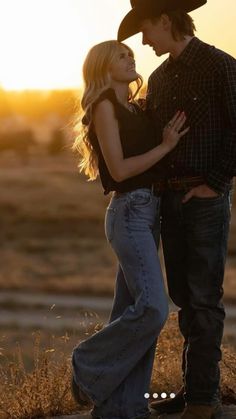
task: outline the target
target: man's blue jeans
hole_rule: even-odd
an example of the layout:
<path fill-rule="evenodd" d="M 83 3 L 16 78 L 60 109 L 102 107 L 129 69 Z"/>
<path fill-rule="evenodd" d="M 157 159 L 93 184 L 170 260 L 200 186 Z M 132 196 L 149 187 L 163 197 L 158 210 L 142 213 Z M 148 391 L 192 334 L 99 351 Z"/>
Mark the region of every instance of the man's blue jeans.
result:
<path fill-rule="evenodd" d="M 223 282 L 230 217 L 230 194 L 209 198 L 200 198 L 194 197 L 184 204 L 182 202 L 184 192 L 166 191 L 162 197 L 161 212 L 162 224 L 161 231 L 168 284 L 169 294 L 174 303 L 180 307 L 179 316 L 179 327 L 184 338 L 183 359 L 182 367 L 185 385 L 185 396 L 187 403 L 196 404 L 213 404 L 217 401 L 220 376 L 219 366 L 218 364 L 221 359 L 221 343 L 223 331 L 225 312 L 221 299 L 223 295 Z"/>
<path fill-rule="evenodd" d="M 106 236 L 118 258 L 119 264 L 113 306 L 108 324 L 102 330 L 83 341 L 74 349 L 72 358 L 74 377 L 78 385 L 90 396 L 94 403 L 92 416 L 104 419 L 141 419 L 149 417 L 148 400 L 144 396 L 149 390 L 157 338 L 168 316 L 168 303 L 163 281 L 154 235 L 154 231 L 159 221 L 159 200 L 147 187 L 133 191 L 113 196 L 106 212 L 105 226 Z"/>

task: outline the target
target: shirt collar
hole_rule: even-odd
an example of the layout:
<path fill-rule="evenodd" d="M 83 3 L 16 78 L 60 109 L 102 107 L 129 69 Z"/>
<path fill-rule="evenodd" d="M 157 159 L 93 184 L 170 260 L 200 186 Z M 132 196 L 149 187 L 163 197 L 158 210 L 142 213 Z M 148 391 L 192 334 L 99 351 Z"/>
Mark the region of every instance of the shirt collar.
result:
<path fill-rule="evenodd" d="M 169 54 L 169 58 L 166 61 L 166 70 L 170 69 L 176 65 L 180 64 L 186 66 L 190 67 L 194 65 L 195 67 L 196 65 L 196 61 L 198 57 L 199 49 L 202 43 L 197 37 L 193 37 L 191 40 L 179 56 L 175 59 L 170 55 Z"/>

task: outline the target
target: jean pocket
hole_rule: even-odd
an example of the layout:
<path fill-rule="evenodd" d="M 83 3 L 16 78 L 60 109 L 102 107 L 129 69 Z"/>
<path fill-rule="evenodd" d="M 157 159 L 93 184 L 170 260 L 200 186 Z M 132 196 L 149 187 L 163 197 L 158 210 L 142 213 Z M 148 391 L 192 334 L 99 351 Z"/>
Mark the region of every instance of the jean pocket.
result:
<path fill-rule="evenodd" d="M 200 197 L 194 196 L 190 199 L 193 199 L 193 201 L 201 203 L 201 201 L 204 205 L 204 203 L 208 204 L 207 203 L 211 204 L 218 203 L 224 200 L 224 196 L 222 195 L 216 195 L 218 196 L 208 197 Z"/>
<path fill-rule="evenodd" d="M 131 205 L 137 207 L 141 208 L 149 206 L 152 202 L 152 195 L 151 191 L 147 190 L 148 191 L 140 190 L 135 190 L 137 191 L 133 191 L 130 195 L 130 199 Z"/>
<path fill-rule="evenodd" d="M 114 229 L 115 223 L 116 209 L 112 207 L 108 207 L 106 211 L 105 222 L 105 234 L 108 241 L 111 242 L 114 236 Z"/>

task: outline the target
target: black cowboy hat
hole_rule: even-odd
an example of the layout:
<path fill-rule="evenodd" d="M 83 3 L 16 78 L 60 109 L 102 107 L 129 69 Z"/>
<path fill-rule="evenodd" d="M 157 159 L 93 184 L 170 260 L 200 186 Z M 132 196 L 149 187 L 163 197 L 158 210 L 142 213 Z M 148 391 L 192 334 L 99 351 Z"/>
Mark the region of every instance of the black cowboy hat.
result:
<path fill-rule="evenodd" d="M 122 41 L 140 31 L 140 25 L 141 21 L 147 18 L 157 16 L 164 12 L 179 10 L 185 11 L 187 13 L 200 7 L 205 4 L 208 0 L 131 0 L 132 9 L 124 18 L 121 23 L 119 27 L 118 34 L 118 41 Z"/>

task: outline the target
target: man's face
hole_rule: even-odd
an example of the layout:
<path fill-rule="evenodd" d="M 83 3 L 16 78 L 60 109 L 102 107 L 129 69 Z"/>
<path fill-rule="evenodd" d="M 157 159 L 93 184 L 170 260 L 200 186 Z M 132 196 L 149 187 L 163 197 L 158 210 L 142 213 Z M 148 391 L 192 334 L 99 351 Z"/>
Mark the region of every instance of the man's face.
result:
<path fill-rule="evenodd" d="M 160 56 L 169 52 L 170 52 L 170 44 L 172 39 L 171 32 L 171 23 L 167 15 L 161 15 L 154 23 L 149 19 L 145 19 L 142 23 L 140 29 L 143 36 L 142 41 L 143 45 L 148 45 L 153 48 L 157 56 Z"/>

